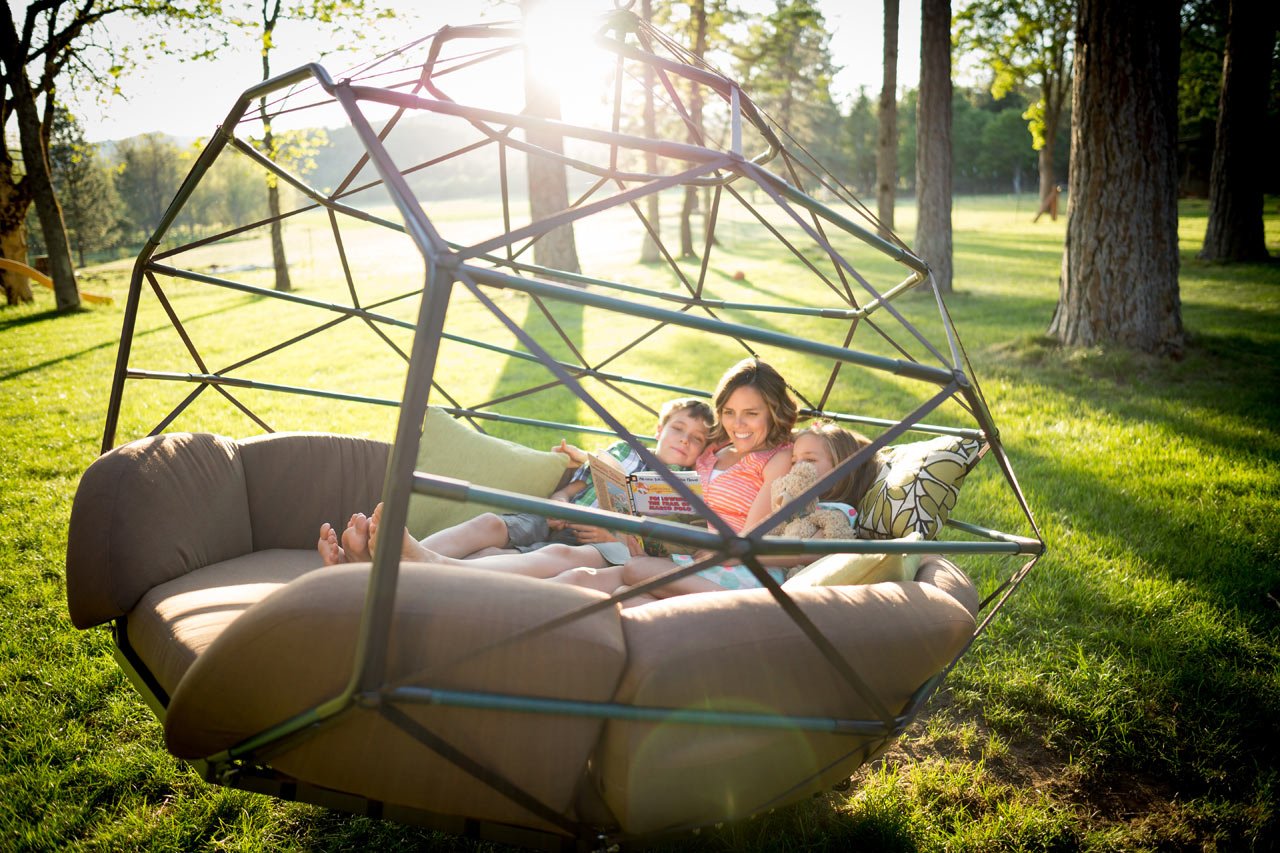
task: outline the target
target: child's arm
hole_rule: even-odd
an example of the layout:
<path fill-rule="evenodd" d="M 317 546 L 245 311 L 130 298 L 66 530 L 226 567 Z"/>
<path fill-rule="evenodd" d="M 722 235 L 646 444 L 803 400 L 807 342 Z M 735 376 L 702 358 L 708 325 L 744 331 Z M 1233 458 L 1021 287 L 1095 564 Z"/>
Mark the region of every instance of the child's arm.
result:
<path fill-rule="evenodd" d="M 563 438 L 559 445 L 552 448 L 552 452 L 564 453 L 574 465 L 579 466 L 586 464 L 588 460 L 588 454 L 581 449 L 573 445 L 569 445 Z"/>
<path fill-rule="evenodd" d="M 579 494 L 584 491 L 587 485 L 586 481 L 576 480 L 569 483 L 551 494 L 550 500 L 569 503 Z M 566 525 L 565 520 L 548 517 L 547 521 L 549 529 L 555 531 L 563 529 Z"/>

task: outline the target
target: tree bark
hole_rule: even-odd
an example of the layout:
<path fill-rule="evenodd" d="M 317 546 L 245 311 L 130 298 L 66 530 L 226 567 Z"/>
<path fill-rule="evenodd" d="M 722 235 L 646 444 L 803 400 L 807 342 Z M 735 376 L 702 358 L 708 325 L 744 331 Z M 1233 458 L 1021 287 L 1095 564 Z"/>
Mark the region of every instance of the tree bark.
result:
<path fill-rule="evenodd" d="M 21 147 L 32 199 L 35 205 L 49 263 L 49 275 L 53 279 L 56 309 L 60 311 L 70 311 L 80 307 L 80 298 L 62 213 L 54 192 L 47 155 L 46 130 L 41 121 L 24 68 L 18 70 L 16 85 L 11 85 Z"/>
<path fill-rule="evenodd" d="M 898 29 L 899 7 L 898 0 L 884 0 L 884 43 L 883 48 L 884 68 L 878 114 L 878 138 L 876 168 L 877 203 L 879 224 L 878 231 L 882 237 L 889 238 L 894 228 L 894 210 L 897 179 L 897 155 L 898 137 L 896 111 L 896 85 L 898 50 Z"/>
<path fill-rule="evenodd" d="M 13 182 L 11 168 L 0 182 L 0 257 L 24 263 L 28 260 L 28 248 L 25 221 L 26 212 L 30 204 L 30 198 L 21 182 Z M 29 279 L 24 275 L 0 270 L 0 282 L 3 286 L 7 305 L 33 302 L 33 297 Z"/>
<path fill-rule="evenodd" d="M 1227 31 L 1210 184 L 1208 225 L 1200 258 L 1213 261 L 1252 262 L 1269 260 L 1263 225 L 1263 196 L 1261 178 L 1267 149 L 1275 144 L 1259 132 L 1258 117 L 1266 114 L 1276 23 L 1275 5 L 1254 0 L 1230 0 Z"/>
<path fill-rule="evenodd" d="M 531 154 L 527 158 L 527 175 L 531 220 L 536 223 L 567 210 L 569 206 L 567 176 L 564 164 L 553 158 Z M 572 223 L 567 223 L 549 230 L 534 242 L 534 260 L 539 265 L 577 274 L 581 271 Z M 524 87 L 527 114 L 542 118 L 560 120 L 561 112 L 558 93 L 537 78 L 529 53 L 525 50 Z M 525 138 L 531 144 L 556 154 L 563 154 L 563 137 L 556 132 L 531 129 L 525 132 Z M 526 19 L 539 0 L 521 0 L 521 10 Z"/>
<path fill-rule="evenodd" d="M 694 257 L 698 254 L 693 242 L 692 217 L 698 209 L 697 186 L 685 185 L 680 224 L 681 257 Z M 701 86 L 691 80 L 690 85 L 689 112 L 691 121 L 687 136 L 689 144 L 700 146 L 705 144 L 702 122 L 703 118 L 703 104 Z M 690 11 L 695 29 L 694 35 L 693 54 L 700 61 L 706 53 L 707 39 L 707 20 L 705 0 L 691 0 Z"/>
<path fill-rule="evenodd" d="M 951 214 L 952 199 L 951 102 L 952 92 L 951 67 L 950 0 L 922 0 L 921 66 L 917 115 L 917 140 L 916 179 L 918 216 L 915 243 L 916 253 L 929 265 L 939 291 L 945 293 L 952 291 L 952 237 Z"/>
<path fill-rule="evenodd" d="M 1151 5 L 1080 0 L 1076 29 L 1069 209 L 1059 300 L 1049 331 L 1068 347 L 1114 343 L 1152 353 L 1180 354 L 1183 343 L 1178 280 L 1176 134 L 1180 38 L 1178 2 L 1166 0 Z"/>
<path fill-rule="evenodd" d="M 657 137 L 656 113 L 654 101 L 654 87 L 657 79 L 653 67 L 647 64 L 644 68 L 644 88 L 643 125 L 645 137 L 652 139 Z M 662 259 L 657 244 L 647 228 L 643 233 L 640 257 L 640 263 L 653 263 Z M 658 194 L 652 193 L 646 197 L 646 217 L 654 233 L 660 234 L 660 211 Z M 658 169 L 658 158 L 655 151 L 645 150 L 645 169 L 648 174 L 656 174 Z M 652 0 L 641 0 L 641 16 L 646 23 L 653 23 Z"/>

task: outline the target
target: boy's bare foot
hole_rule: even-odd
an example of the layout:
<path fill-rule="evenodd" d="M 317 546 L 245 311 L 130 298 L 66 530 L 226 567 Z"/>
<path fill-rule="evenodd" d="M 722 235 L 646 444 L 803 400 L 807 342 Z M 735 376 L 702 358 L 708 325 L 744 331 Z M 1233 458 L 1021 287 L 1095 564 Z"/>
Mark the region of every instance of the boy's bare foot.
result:
<path fill-rule="evenodd" d="M 402 544 L 402 559 L 418 562 L 455 563 L 460 562 L 453 559 L 444 557 L 425 547 L 405 529 L 403 533 Z M 372 516 L 368 521 L 367 529 L 368 533 L 368 545 L 371 554 L 376 554 L 377 548 L 378 529 L 381 522 L 383 504 L 379 503 L 375 508 Z"/>
<path fill-rule="evenodd" d="M 317 545 L 317 550 L 324 565 L 335 565 L 348 561 L 343 549 L 339 544 L 337 533 L 331 525 L 327 522 L 322 525 Z"/>
<path fill-rule="evenodd" d="M 342 549 L 348 562 L 367 562 L 372 560 L 372 555 L 369 545 L 369 518 L 363 513 L 356 513 L 351 516 L 341 538 Z"/>

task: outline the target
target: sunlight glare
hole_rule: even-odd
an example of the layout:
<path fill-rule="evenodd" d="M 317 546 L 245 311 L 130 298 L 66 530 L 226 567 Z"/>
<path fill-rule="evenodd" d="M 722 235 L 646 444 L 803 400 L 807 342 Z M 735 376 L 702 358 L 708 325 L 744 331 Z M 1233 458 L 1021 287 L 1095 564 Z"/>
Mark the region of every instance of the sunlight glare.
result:
<path fill-rule="evenodd" d="M 602 3 L 585 3 L 580 0 L 544 0 L 528 12 L 524 20 L 524 38 L 529 54 L 531 72 L 542 82 L 552 87 L 559 93 L 564 120 L 581 121 L 597 115 L 604 109 L 603 98 L 612 67 L 610 54 L 594 45 L 595 35 L 601 23 L 601 13 L 607 10 Z"/>

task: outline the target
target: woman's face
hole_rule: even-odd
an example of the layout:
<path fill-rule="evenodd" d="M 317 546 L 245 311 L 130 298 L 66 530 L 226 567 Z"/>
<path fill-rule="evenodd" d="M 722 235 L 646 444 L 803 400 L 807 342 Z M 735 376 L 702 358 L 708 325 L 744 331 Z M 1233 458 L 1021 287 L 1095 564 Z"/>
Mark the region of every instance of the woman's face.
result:
<path fill-rule="evenodd" d="M 741 455 L 765 448 L 772 422 L 769 409 L 763 396 L 755 387 L 741 386 L 730 394 L 719 413 L 721 423 L 735 450 Z"/>
<path fill-rule="evenodd" d="M 791 458 L 793 467 L 797 462 L 805 461 L 813 464 L 819 477 L 823 476 L 835 467 L 835 462 L 826 441 L 813 433 L 804 433 L 795 439 L 792 449 Z"/>

